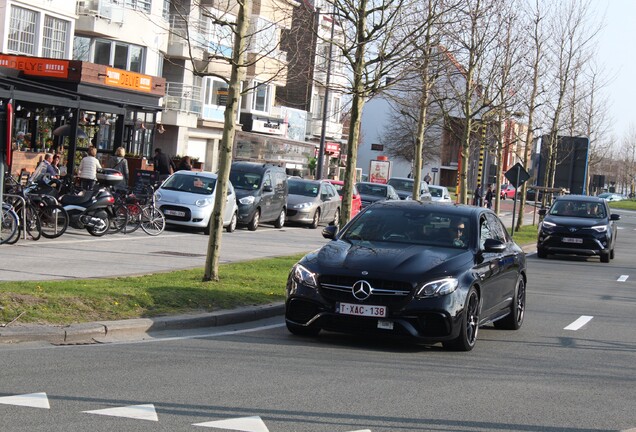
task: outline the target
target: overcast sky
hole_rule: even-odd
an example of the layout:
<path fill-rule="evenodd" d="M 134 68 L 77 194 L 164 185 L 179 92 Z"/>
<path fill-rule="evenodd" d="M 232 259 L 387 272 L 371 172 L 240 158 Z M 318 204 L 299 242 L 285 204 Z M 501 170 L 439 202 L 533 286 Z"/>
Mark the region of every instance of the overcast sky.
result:
<path fill-rule="evenodd" d="M 611 124 L 615 138 L 621 141 L 628 132 L 631 126 L 636 128 L 636 0 L 591 0 L 599 19 L 605 14 L 605 24 L 599 37 L 598 61 L 603 65 L 609 77 L 614 77 L 605 90 L 609 100 Z"/>

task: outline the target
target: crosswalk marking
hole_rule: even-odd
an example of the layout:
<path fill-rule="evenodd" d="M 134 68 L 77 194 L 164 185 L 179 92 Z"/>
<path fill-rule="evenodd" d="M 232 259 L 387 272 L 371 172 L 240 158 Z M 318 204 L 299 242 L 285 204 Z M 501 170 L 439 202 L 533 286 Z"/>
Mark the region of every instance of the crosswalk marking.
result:
<path fill-rule="evenodd" d="M 39 393 L 35 393 L 11 396 L 0 397 L 0 404 L 22 406 L 28 407 L 50 409 L 48 398 L 46 393 L 43 392 Z"/>
<path fill-rule="evenodd" d="M 193 426 L 198 426 L 222 429 L 246 432 L 269 432 L 268 428 L 259 416 L 253 416 L 251 417 L 246 417 L 215 421 L 193 424 Z"/>
<path fill-rule="evenodd" d="M 572 323 L 564 328 L 564 330 L 571 330 L 575 331 L 581 328 L 586 324 L 593 319 L 593 316 L 581 316 L 576 320 Z"/>
<path fill-rule="evenodd" d="M 105 409 L 86 411 L 84 413 L 103 415 L 110 416 L 132 418 L 141 420 L 158 421 L 158 417 L 153 404 L 146 404 L 142 405 L 138 405 Z"/>

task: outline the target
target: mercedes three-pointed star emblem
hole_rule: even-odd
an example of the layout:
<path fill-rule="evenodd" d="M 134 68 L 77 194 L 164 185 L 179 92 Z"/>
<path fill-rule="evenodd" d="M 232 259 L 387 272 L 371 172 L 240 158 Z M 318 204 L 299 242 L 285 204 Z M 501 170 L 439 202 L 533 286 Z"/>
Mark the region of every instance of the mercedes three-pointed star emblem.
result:
<path fill-rule="evenodd" d="M 352 294 L 356 299 L 361 301 L 365 300 L 371 296 L 372 289 L 371 285 L 367 281 L 363 280 L 359 280 L 353 284 L 352 289 Z"/>

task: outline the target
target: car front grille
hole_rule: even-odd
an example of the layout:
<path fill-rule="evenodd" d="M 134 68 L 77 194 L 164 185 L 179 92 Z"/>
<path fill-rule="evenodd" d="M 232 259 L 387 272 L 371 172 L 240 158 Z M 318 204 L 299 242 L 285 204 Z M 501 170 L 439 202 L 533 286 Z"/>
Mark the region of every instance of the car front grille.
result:
<path fill-rule="evenodd" d="M 372 288 L 372 294 L 363 302 L 365 303 L 398 307 L 408 302 L 412 288 L 411 284 L 407 282 L 381 279 L 367 279 L 349 276 L 323 275 L 319 278 L 320 291 L 323 297 L 331 302 L 354 302 L 359 303 L 360 301 L 353 296 L 353 286 L 357 281 L 364 280 L 370 284 Z"/>

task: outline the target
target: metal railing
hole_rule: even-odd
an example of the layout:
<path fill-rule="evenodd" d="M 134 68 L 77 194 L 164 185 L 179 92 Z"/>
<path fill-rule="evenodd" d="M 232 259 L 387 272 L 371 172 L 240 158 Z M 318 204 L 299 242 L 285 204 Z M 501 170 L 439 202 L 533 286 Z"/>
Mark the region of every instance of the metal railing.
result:
<path fill-rule="evenodd" d="M 201 115 L 202 109 L 201 87 L 175 82 L 168 82 L 166 85 L 166 94 L 164 97 L 164 109 L 190 113 Z"/>
<path fill-rule="evenodd" d="M 106 19 L 114 23 L 124 23 L 124 7 L 123 2 L 114 0 L 78 0 L 76 3 L 76 14 L 82 16 L 93 16 Z"/>
<path fill-rule="evenodd" d="M 170 28 L 169 43 L 187 43 L 188 39 L 192 45 L 201 49 L 207 49 L 208 43 L 206 36 L 208 33 L 208 26 L 206 20 L 186 20 L 183 16 L 177 15 L 171 15 L 169 22 Z"/>

